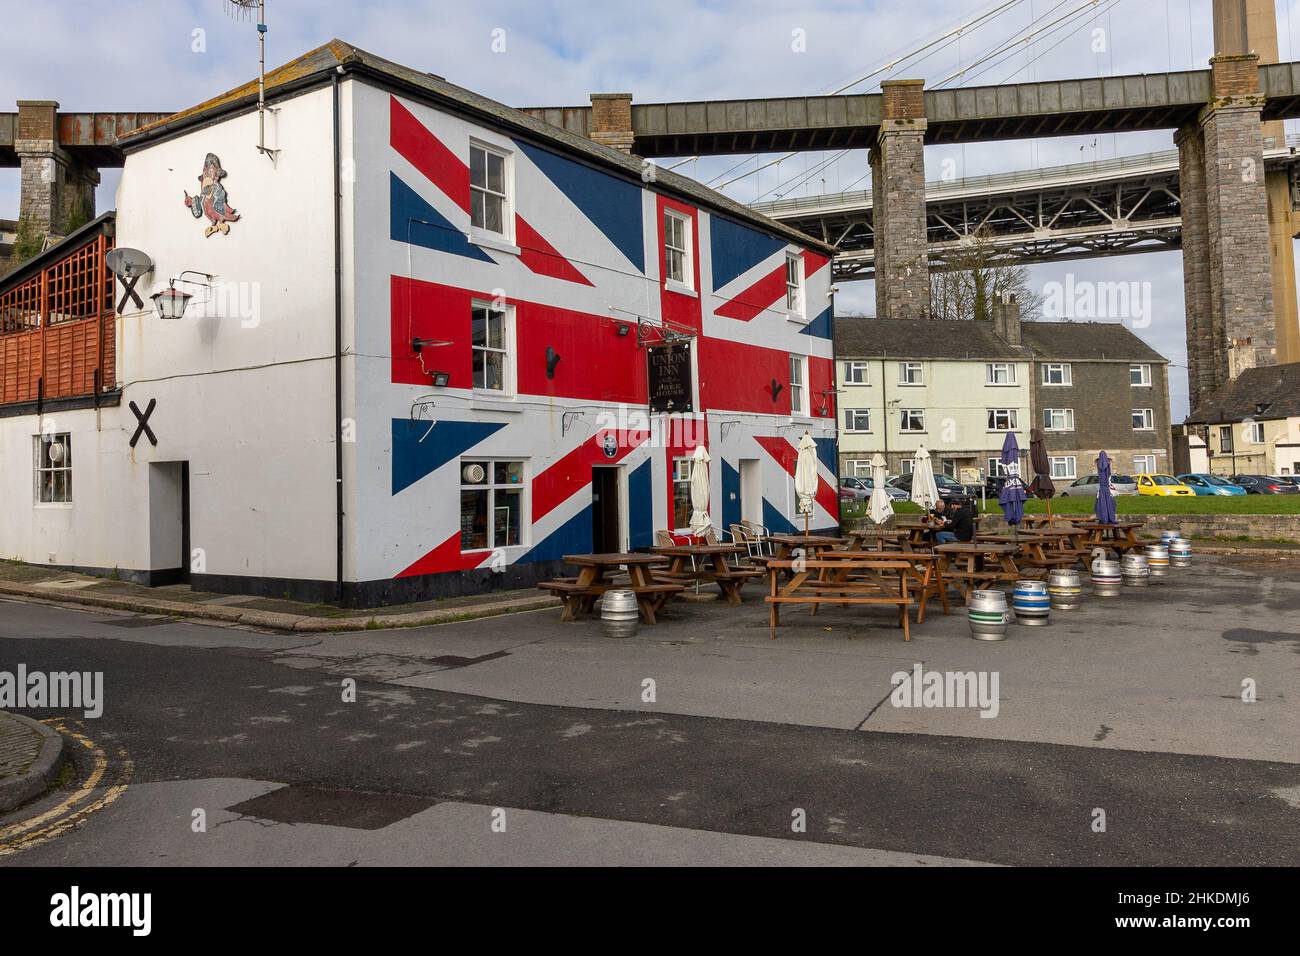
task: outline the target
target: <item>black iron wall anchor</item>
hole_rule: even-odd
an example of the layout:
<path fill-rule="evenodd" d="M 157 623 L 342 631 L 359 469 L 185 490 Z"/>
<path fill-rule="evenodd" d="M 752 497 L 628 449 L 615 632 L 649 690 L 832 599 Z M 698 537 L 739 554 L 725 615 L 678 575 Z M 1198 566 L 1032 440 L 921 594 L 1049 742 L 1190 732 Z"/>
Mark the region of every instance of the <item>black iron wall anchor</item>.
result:
<path fill-rule="evenodd" d="M 129 444 L 130 448 L 135 448 L 142 433 L 147 436 L 152 446 L 157 446 L 158 442 L 155 434 L 148 424 L 148 419 L 154 411 L 157 403 L 156 398 L 150 400 L 143 414 L 134 401 L 129 401 L 129 408 L 136 417 L 138 424 Z"/>
<path fill-rule="evenodd" d="M 115 311 L 120 315 L 124 312 L 128 299 L 134 302 L 137 309 L 144 309 L 143 301 L 135 289 L 136 285 L 140 279 L 140 275 L 128 277 L 117 276 L 118 281 L 122 286 L 124 291 Z"/>

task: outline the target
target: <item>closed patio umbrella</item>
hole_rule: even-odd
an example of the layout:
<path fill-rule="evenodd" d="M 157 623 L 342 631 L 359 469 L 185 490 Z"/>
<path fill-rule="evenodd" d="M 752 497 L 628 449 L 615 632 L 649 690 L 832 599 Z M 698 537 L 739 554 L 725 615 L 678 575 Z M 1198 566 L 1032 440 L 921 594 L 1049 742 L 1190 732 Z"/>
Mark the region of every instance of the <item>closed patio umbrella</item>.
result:
<path fill-rule="evenodd" d="M 999 503 L 1005 519 L 1010 526 L 1017 530 L 1023 518 L 1023 506 L 1027 496 L 1025 487 L 1020 474 L 1020 450 L 1014 432 L 1009 432 L 1005 437 L 1000 459 L 1008 474 L 999 495 Z"/>
<path fill-rule="evenodd" d="M 869 505 L 869 515 L 873 522 L 878 525 L 882 524 L 894 515 L 892 503 L 885 489 L 887 476 L 886 461 L 881 453 L 876 453 L 871 462 L 873 488 Z"/>
<path fill-rule="evenodd" d="M 709 469 L 710 455 L 703 445 L 696 447 L 692 457 L 689 492 L 692 511 L 689 524 L 692 534 L 700 538 L 706 538 L 712 530 L 712 522 L 709 513 L 710 486 Z"/>
<path fill-rule="evenodd" d="M 1031 428 L 1030 459 L 1034 475 L 1028 491 L 1039 499 L 1046 501 L 1047 515 L 1051 515 L 1051 499 L 1056 491 L 1054 483 L 1050 475 L 1050 463 L 1045 445 L 1045 438 L 1040 428 Z"/>
<path fill-rule="evenodd" d="M 924 446 L 919 446 L 913 458 L 911 496 L 911 501 L 919 505 L 928 512 L 938 500 L 939 495 L 932 468 L 931 458 Z"/>
<path fill-rule="evenodd" d="M 1098 475 L 1098 489 L 1094 508 L 1094 512 L 1098 522 L 1105 524 L 1114 524 L 1117 520 L 1117 514 L 1116 503 L 1111 489 L 1112 467 L 1109 457 L 1103 449 L 1096 460 Z"/>
<path fill-rule="evenodd" d="M 816 442 L 806 431 L 799 443 L 794 479 L 798 513 L 803 514 L 805 521 L 805 537 L 809 532 L 809 523 L 814 507 L 815 496 L 818 489 L 818 482 Z"/>

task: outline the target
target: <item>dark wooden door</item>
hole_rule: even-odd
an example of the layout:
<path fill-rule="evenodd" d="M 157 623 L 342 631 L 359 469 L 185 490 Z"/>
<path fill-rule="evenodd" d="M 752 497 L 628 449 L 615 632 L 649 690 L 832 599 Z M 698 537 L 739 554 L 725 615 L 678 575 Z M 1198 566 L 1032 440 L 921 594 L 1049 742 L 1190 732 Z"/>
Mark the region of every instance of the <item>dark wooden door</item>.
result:
<path fill-rule="evenodd" d="M 592 474 L 593 553 L 615 553 L 622 550 L 620 527 L 618 469 L 613 467 L 593 467 Z"/>

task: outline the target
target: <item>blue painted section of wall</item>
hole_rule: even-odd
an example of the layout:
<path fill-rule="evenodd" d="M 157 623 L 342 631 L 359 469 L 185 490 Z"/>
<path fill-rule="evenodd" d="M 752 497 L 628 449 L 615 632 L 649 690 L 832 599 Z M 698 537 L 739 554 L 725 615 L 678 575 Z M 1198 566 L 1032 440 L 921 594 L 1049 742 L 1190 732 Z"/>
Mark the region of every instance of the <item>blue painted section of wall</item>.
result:
<path fill-rule="evenodd" d="M 392 418 L 391 423 L 392 453 L 392 494 L 397 494 L 471 448 L 505 426 L 501 423 L 441 421 L 432 424 L 404 418 Z"/>
<path fill-rule="evenodd" d="M 710 217 L 710 236 L 713 288 L 717 290 L 788 245 L 785 241 L 736 223 L 715 213 Z"/>
<path fill-rule="evenodd" d="M 828 340 L 832 339 L 832 309 L 829 307 L 811 321 L 800 331 L 807 335 Z"/>
<path fill-rule="evenodd" d="M 591 505 L 586 505 L 574 516 L 537 544 L 517 560 L 516 564 L 545 561 L 560 560 L 565 554 L 586 554 L 591 552 L 593 541 L 593 519 Z"/>
<path fill-rule="evenodd" d="M 390 236 L 394 240 L 496 264 L 494 260 L 479 247 L 470 243 L 465 234 L 457 229 L 429 203 L 395 174 L 390 172 Z"/>
<path fill-rule="evenodd" d="M 836 467 L 837 461 L 837 441 L 835 437 L 815 438 L 817 456 L 822 465 L 833 474 L 837 473 Z"/>
<path fill-rule="evenodd" d="M 640 187 L 523 141 L 515 140 L 516 144 L 543 174 L 547 176 L 620 251 L 639 272 L 645 273 L 645 253 L 642 220 L 642 191 Z"/>
<path fill-rule="evenodd" d="M 651 461 L 647 459 L 628 474 L 629 528 L 630 549 L 654 546 L 652 479 Z"/>
<path fill-rule="evenodd" d="M 764 497 L 762 504 L 763 524 L 773 534 L 787 534 L 794 533 L 798 530 L 792 522 L 786 518 L 784 514 L 773 505 Z"/>
<path fill-rule="evenodd" d="M 723 529 L 729 530 L 731 525 L 740 522 L 742 513 L 741 488 L 739 471 L 723 458 L 721 466 L 722 504 L 721 512 L 722 524 Z"/>

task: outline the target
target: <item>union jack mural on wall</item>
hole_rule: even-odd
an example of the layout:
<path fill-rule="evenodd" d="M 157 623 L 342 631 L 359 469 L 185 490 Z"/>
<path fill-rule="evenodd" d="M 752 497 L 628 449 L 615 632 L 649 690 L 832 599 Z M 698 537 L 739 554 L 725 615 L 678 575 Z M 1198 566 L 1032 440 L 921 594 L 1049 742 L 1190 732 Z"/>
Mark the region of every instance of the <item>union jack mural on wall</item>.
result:
<path fill-rule="evenodd" d="M 674 475 L 698 443 L 711 448 L 714 524 L 722 527 L 749 516 L 776 531 L 794 528 L 793 473 L 796 441 L 807 430 L 818 440 L 823 480 L 812 525 L 824 528 L 837 524 L 829 259 L 774 232 L 600 166 L 555 144 L 510 135 L 378 90 L 365 89 L 361 108 L 387 119 L 382 163 L 387 221 L 358 209 L 358 353 L 386 366 L 383 388 L 359 384 L 358 408 L 373 412 L 359 460 L 360 500 L 359 579 L 396 578 L 550 561 L 593 549 L 593 467 L 618 468 L 622 547 L 650 546 L 655 530 L 674 528 Z M 649 417 L 645 344 L 670 336 L 694 342 L 694 414 Z M 373 320 L 382 307 L 390 321 L 381 337 Z M 381 307 L 366 291 L 387 282 Z M 799 299 L 799 315 L 786 309 L 788 294 Z"/>

